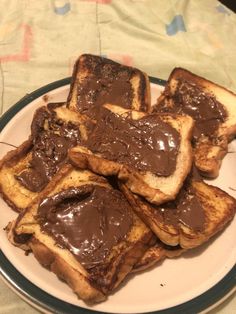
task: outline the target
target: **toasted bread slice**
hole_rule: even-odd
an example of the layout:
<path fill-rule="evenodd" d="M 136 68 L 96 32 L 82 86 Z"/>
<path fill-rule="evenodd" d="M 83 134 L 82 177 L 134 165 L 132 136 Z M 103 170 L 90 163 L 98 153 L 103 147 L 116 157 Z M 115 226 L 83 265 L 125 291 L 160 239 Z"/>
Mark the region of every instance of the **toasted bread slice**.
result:
<path fill-rule="evenodd" d="M 83 169 L 87 168 L 95 172 L 106 176 L 115 175 L 127 185 L 133 192 L 145 197 L 152 203 L 159 204 L 175 198 L 185 178 L 190 170 L 192 162 L 192 156 L 190 139 L 193 125 L 193 121 L 191 117 L 166 114 L 161 115 L 157 114 L 150 115 L 141 112 L 129 110 L 114 105 L 106 104 L 101 112 L 100 117 L 94 130 L 89 139 L 79 146 L 72 148 L 69 152 L 69 157 L 72 163 Z"/>
<path fill-rule="evenodd" d="M 69 109 L 77 111 L 90 117 L 96 120 L 98 111 L 103 104 L 110 103 L 126 108 L 141 111 L 149 111 L 151 104 L 149 79 L 145 73 L 133 67 L 125 66 L 111 60 L 98 56 L 87 54 L 83 54 L 75 63 L 67 105 Z"/>
<path fill-rule="evenodd" d="M 195 126 L 193 134 L 194 157 L 196 166 L 202 174 L 207 177 L 214 177 L 218 176 L 222 160 L 227 152 L 227 144 L 236 134 L 236 95 L 227 89 L 181 68 L 175 68 L 170 75 L 164 91 L 157 101 L 157 105 L 153 109 L 154 112 L 169 112 L 189 114 L 195 119 Z"/>
<path fill-rule="evenodd" d="M 85 301 L 94 303 L 104 300 L 109 293 L 115 289 L 145 252 L 153 235 L 149 228 L 138 218 L 121 192 L 112 188 L 105 178 L 96 175 L 86 170 L 76 170 L 70 165 L 66 163 L 58 172 L 53 179 L 24 212 L 19 215 L 14 228 L 16 243 L 19 236 L 26 236 L 26 245 L 32 250 L 35 256 L 43 266 L 47 267 L 57 274 L 60 278 L 64 279 L 77 295 Z M 19 242 L 22 246 L 22 237 Z"/>
<path fill-rule="evenodd" d="M 182 248 L 179 246 L 170 246 L 166 245 L 163 243 L 158 239 L 156 239 L 156 243 L 151 246 L 144 254 L 141 258 L 133 267 L 132 272 L 138 272 L 146 270 L 151 268 L 155 266 L 158 262 L 162 261 L 166 258 L 174 258 L 179 256 L 186 251 L 186 250 Z"/>
<path fill-rule="evenodd" d="M 55 104 L 49 104 L 36 110 L 31 126 L 31 134 L 28 139 L 16 149 L 9 152 L 0 162 L 0 192 L 5 201 L 16 211 L 20 211 L 27 207 L 28 205 L 46 185 L 51 178 L 55 173 L 67 159 L 67 149 L 80 142 L 81 138 L 86 139 L 88 132 L 88 126 L 89 120 L 77 113 L 73 112 L 68 109 L 64 103 L 57 103 Z"/>
<path fill-rule="evenodd" d="M 128 188 L 123 184 L 121 188 L 137 213 L 143 220 L 153 231 L 162 242 L 168 245 L 174 246 L 178 245 L 185 249 L 197 247 L 224 228 L 228 222 L 232 220 L 236 211 L 236 200 L 218 187 L 214 187 L 191 175 L 186 181 L 183 187 L 175 200 L 158 206 L 149 203 L 136 195 L 132 194 Z"/>

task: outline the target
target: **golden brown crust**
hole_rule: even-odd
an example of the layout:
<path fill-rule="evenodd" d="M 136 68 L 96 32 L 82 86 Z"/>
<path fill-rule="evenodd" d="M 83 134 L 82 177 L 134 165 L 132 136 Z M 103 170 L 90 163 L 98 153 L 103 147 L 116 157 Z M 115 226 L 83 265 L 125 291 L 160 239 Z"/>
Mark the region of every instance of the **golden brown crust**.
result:
<path fill-rule="evenodd" d="M 154 266 L 161 261 L 162 261 L 166 258 L 174 258 L 179 256 L 185 252 L 186 250 L 178 246 L 174 247 L 168 246 L 163 243 L 157 239 L 156 238 L 156 243 L 151 246 L 144 254 L 141 258 L 134 266 L 132 272 L 138 272 L 152 268 Z"/>
<path fill-rule="evenodd" d="M 106 299 L 106 296 L 100 291 L 94 287 L 92 285 L 84 276 L 75 269 L 68 267 L 68 265 L 61 256 L 55 254 L 48 248 L 38 240 L 34 238 L 32 238 L 29 245 L 33 252 L 35 257 L 39 261 L 42 266 L 46 267 L 56 274 L 59 278 L 66 282 L 79 297 L 85 301 L 89 303 L 95 303 L 103 301 Z"/>
<path fill-rule="evenodd" d="M 69 151 L 69 157 L 72 164 L 76 167 L 83 169 L 89 169 L 96 173 L 101 174 L 107 176 L 117 175 L 120 180 L 125 181 L 132 181 L 132 184 L 135 185 L 135 192 L 146 197 L 150 199 L 161 199 L 162 203 L 165 199 L 169 200 L 169 196 L 166 195 L 159 190 L 151 188 L 150 186 L 143 181 L 142 175 L 134 172 L 122 165 L 112 161 L 106 160 L 97 156 L 92 155 L 85 152 L 84 153 L 80 150 L 79 154 L 74 150 Z"/>
<path fill-rule="evenodd" d="M 196 144 L 196 146 L 193 151 L 194 151 L 194 162 L 196 166 L 201 174 L 203 176 L 211 178 L 215 178 L 219 175 L 219 171 L 221 166 L 222 161 L 224 157 L 227 153 L 228 147 L 227 149 L 228 143 L 227 138 L 225 137 L 221 137 L 221 138 L 217 143 L 217 145 L 215 145 L 211 142 L 210 141 L 200 142 Z"/>
<path fill-rule="evenodd" d="M 31 150 L 33 144 L 32 142 L 32 138 L 30 135 L 29 138 L 25 141 L 18 147 L 15 149 L 10 151 L 1 159 L 0 164 L 0 171 L 3 166 L 15 166 L 13 165 L 17 162 L 26 154 Z"/>
<path fill-rule="evenodd" d="M 147 250 L 141 258 L 134 266 L 132 270 L 132 273 L 134 273 L 149 269 L 150 268 L 157 264 L 158 262 L 165 259 L 165 250 L 160 246 L 153 246 Z"/>
<path fill-rule="evenodd" d="M 172 79 L 173 77 L 177 79 L 182 79 L 183 77 L 187 80 L 191 81 L 197 85 L 205 87 L 205 88 L 210 86 L 211 87 L 213 86 L 220 90 L 222 90 L 227 93 L 228 93 L 234 97 L 236 96 L 236 94 L 231 91 L 228 89 L 220 85 L 205 78 L 195 74 L 188 70 L 180 67 L 175 67 L 177 68 L 174 68 L 169 77 L 168 81 Z"/>
<path fill-rule="evenodd" d="M 129 248 L 121 254 L 120 254 L 118 259 L 114 266 L 116 269 L 113 276 L 113 281 L 112 279 L 113 284 L 110 286 L 108 291 L 112 291 L 117 287 L 118 287 L 125 277 L 130 273 L 133 268 L 134 264 L 142 257 L 148 248 L 148 243 L 153 235 L 151 232 L 147 232 L 138 242 L 134 243 L 129 243 Z"/>
<path fill-rule="evenodd" d="M 5 202 L 13 209 L 18 212 L 24 209 L 35 196 L 35 192 L 26 191 L 26 189 L 19 184 L 19 182 L 15 179 L 15 175 L 25 166 L 28 161 L 33 144 L 32 142 L 32 138 L 31 136 L 17 148 L 8 152 L 2 159 L 0 162 L 0 193 Z"/>
<path fill-rule="evenodd" d="M 140 111 L 147 112 L 151 112 L 151 91 L 149 79 L 147 74 L 143 72 L 141 73 L 144 75 L 141 75 L 142 79 L 141 80 L 139 91 L 139 98 L 141 99 L 140 103 L 140 108 L 137 109 Z"/>
<path fill-rule="evenodd" d="M 19 247 L 23 250 L 27 251 L 30 250 L 28 243 L 28 242 L 30 238 L 26 235 L 21 236 L 17 236 L 15 229 L 18 221 L 20 217 L 20 215 L 18 215 L 17 219 L 13 220 L 14 221 L 9 222 L 5 228 L 9 242 L 15 246 Z"/>

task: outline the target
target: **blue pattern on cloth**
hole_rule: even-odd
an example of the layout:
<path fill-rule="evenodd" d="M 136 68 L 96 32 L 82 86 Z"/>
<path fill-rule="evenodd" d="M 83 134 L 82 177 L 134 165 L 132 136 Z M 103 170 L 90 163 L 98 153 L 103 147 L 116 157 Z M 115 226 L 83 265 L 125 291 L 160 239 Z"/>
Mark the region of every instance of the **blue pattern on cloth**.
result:
<path fill-rule="evenodd" d="M 224 6 L 220 4 L 221 5 L 216 6 L 216 10 L 220 13 L 227 14 L 225 15 L 230 15 L 229 9 L 228 11 Z"/>
<path fill-rule="evenodd" d="M 54 12 L 59 15 L 64 15 L 68 13 L 70 11 L 71 7 L 69 2 L 65 3 L 63 6 L 59 7 L 55 6 L 54 8 Z"/>
<path fill-rule="evenodd" d="M 176 15 L 171 22 L 171 23 L 166 25 L 166 31 L 167 35 L 172 36 L 178 33 L 179 31 L 186 32 L 186 29 L 183 17 L 182 15 Z"/>

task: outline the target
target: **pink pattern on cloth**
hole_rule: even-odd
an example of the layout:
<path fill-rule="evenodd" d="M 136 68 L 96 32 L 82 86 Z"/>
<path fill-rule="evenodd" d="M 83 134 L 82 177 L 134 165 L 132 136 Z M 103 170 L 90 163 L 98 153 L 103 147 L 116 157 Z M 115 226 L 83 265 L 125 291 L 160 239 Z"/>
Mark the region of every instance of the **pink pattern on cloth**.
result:
<path fill-rule="evenodd" d="M 116 53 L 112 53 L 105 56 L 104 54 L 105 58 L 106 57 L 113 60 L 125 65 L 129 66 L 133 66 L 134 60 L 133 62 L 133 57 L 127 54 L 120 54 Z"/>
<path fill-rule="evenodd" d="M 109 4 L 113 1 L 111 0 L 83 0 L 81 1 L 94 2 L 101 4 Z"/>
<path fill-rule="evenodd" d="M 23 24 L 19 27 L 22 28 L 23 28 L 24 32 L 22 45 L 21 52 L 20 52 L 16 54 L 11 54 L 0 56 L 0 62 L 13 62 L 20 61 L 25 62 L 29 61 L 30 57 L 30 53 L 32 41 L 32 31 L 31 27 L 27 24 Z"/>

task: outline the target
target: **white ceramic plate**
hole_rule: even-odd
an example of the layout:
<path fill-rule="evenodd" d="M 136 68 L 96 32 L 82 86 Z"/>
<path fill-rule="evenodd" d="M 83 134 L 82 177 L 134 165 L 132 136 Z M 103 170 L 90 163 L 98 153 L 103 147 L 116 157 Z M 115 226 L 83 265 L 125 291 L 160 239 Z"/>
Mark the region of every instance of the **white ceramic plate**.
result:
<path fill-rule="evenodd" d="M 67 313 L 88 313 L 92 311 L 119 313 L 143 313 L 147 312 L 164 313 L 191 313 L 201 311 L 215 303 L 234 288 L 236 271 L 236 219 L 234 219 L 226 229 L 203 246 L 185 253 L 179 258 L 165 260 L 152 269 L 130 277 L 117 292 L 110 296 L 107 301 L 97 305 L 89 307 L 79 300 L 67 285 L 57 279 L 54 274 L 41 267 L 32 255 L 26 256 L 21 250 L 14 247 L 9 243 L 3 229 L 8 222 L 16 218 L 16 214 L 0 199 L 1 212 L 0 229 L 0 272 L 10 284 L 16 290 L 25 298 L 47 311 Z M 65 101 L 68 95 L 70 78 L 68 78 L 46 86 L 25 97 L 9 110 L 0 120 L 1 133 L 0 138 L 0 158 L 13 147 L 1 142 L 17 146 L 23 142 L 29 134 L 32 117 L 35 109 L 49 102 Z M 229 152 L 223 162 L 219 177 L 210 183 L 218 186 L 230 194 L 236 197 L 236 139 L 230 145 Z M 152 102 L 154 103 L 161 90 L 163 81 L 152 78 Z"/>

